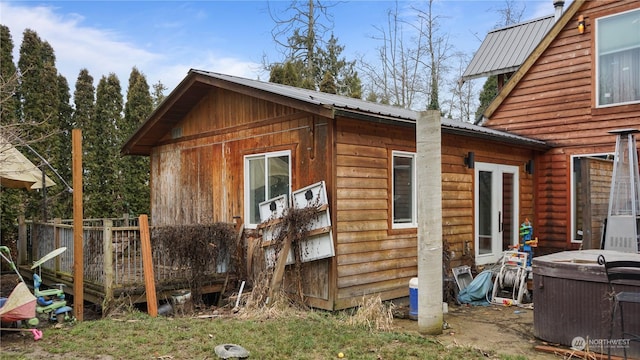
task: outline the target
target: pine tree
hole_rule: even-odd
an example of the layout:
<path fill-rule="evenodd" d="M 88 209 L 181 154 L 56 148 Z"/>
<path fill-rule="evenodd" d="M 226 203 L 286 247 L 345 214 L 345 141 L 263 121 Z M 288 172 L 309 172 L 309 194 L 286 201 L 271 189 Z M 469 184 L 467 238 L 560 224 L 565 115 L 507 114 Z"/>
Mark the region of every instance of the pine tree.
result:
<path fill-rule="evenodd" d="M 149 184 L 149 158 L 145 156 L 127 156 L 120 159 L 121 168 L 120 189 L 123 201 L 123 212 L 132 215 L 149 214 L 150 195 Z M 120 138 L 119 149 L 124 143 L 138 128 L 146 119 L 153 110 L 153 102 L 148 84 L 145 77 L 135 66 L 130 74 L 127 95 L 127 100 L 124 111 L 124 117 L 118 127 Z"/>

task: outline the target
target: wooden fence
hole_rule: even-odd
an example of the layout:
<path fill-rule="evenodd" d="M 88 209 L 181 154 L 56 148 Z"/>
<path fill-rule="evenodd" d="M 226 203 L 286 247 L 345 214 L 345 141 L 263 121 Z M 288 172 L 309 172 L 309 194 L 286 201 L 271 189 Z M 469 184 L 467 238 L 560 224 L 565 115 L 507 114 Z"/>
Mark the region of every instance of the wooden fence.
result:
<path fill-rule="evenodd" d="M 116 219 L 83 219 L 83 268 L 85 300 L 99 304 L 112 301 L 124 295 L 132 296 L 133 301 L 144 302 L 144 279 L 140 233 L 138 218 L 125 217 Z M 45 285 L 66 284 L 65 291 L 72 294 L 74 254 L 73 227 L 71 220 L 56 219 L 50 222 L 42 223 L 29 221 L 19 220 L 18 262 L 21 273 L 29 278 L 33 271 L 40 271 Z M 158 292 L 167 296 L 170 292 L 189 286 L 185 276 L 189 268 L 171 266 L 170 249 L 163 249 L 158 245 L 152 245 L 155 281 Z M 221 287 L 215 279 L 227 271 L 226 264 L 212 264 L 210 270 L 212 274 L 212 283 L 202 293 L 219 291 Z M 67 251 L 54 258 L 45 262 L 40 269 L 31 270 L 30 265 L 52 251 L 65 246 Z"/>

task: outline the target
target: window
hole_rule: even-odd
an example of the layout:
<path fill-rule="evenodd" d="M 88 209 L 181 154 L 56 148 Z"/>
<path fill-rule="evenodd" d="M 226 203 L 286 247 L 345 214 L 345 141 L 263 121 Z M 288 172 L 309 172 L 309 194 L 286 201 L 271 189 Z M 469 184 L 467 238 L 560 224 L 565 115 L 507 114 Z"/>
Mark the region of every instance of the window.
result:
<path fill-rule="evenodd" d="M 259 208 L 259 204 L 264 201 L 283 194 L 290 195 L 291 178 L 290 151 L 283 151 L 264 154 L 246 156 L 244 161 L 245 177 L 245 218 L 249 226 L 255 226 L 261 222 Z"/>
<path fill-rule="evenodd" d="M 417 211 L 416 196 L 416 182 L 415 159 L 415 153 L 401 152 L 393 151 L 393 162 L 392 175 L 393 181 L 392 185 L 393 199 L 392 213 L 393 223 L 393 228 L 402 228 L 417 227 L 416 215 Z"/>
<path fill-rule="evenodd" d="M 640 102 L 640 10 L 635 10 L 601 18 L 596 20 L 597 82 L 597 106 L 608 106 Z"/>
<path fill-rule="evenodd" d="M 572 234 L 571 241 L 579 243 L 586 239 L 590 248 L 598 248 L 602 237 L 603 223 L 607 216 L 613 166 L 613 154 L 572 155 L 571 168 L 572 173 L 571 186 L 571 218 Z"/>

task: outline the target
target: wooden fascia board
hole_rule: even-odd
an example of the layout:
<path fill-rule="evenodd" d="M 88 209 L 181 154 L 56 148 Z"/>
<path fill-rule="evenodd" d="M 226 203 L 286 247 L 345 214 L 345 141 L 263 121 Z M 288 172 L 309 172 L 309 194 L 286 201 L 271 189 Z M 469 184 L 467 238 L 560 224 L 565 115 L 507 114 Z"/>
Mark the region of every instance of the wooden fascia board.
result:
<path fill-rule="evenodd" d="M 125 143 L 121 149 L 121 155 L 148 155 L 149 151 L 135 151 L 134 148 L 147 148 L 150 152 L 151 147 L 147 145 L 136 145 L 140 140 L 152 130 L 167 112 L 196 81 L 194 77 L 189 76 L 179 84 L 177 88 L 171 93 L 139 128 L 130 137 Z"/>
<path fill-rule="evenodd" d="M 518 69 L 518 66 L 513 66 L 511 67 L 498 69 L 490 71 L 485 72 L 478 74 L 467 76 L 461 78 L 462 82 L 466 82 L 466 81 L 484 77 L 488 77 L 494 75 L 506 74 L 514 72 Z"/>
<path fill-rule="evenodd" d="M 586 0 L 574 0 L 574 1 L 565 12 L 548 33 L 509 80 L 504 88 L 498 94 L 494 100 L 490 104 L 485 111 L 483 115 L 485 118 L 489 119 L 520 81 L 542 54 L 571 20 L 578 10 Z"/>
<path fill-rule="evenodd" d="M 334 118 L 334 110 L 332 105 L 321 105 L 305 102 L 305 101 L 266 91 L 243 85 L 204 75 L 199 75 L 198 81 L 217 87 L 235 92 L 263 100 L 268 101 L 287 106 L 323 117 Z"/>

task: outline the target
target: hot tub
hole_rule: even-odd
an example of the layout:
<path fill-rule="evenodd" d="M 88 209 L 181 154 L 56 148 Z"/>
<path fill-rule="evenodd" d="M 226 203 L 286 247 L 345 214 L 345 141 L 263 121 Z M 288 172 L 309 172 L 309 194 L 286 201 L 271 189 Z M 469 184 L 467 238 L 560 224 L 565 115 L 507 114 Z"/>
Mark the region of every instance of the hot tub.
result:
<path fill-rule="evenodd" d="M 601 253 L 607 261 L 626 260 L 640 261 L 640 255 L 606 250 L 584 250 L 582 251 L 566 251 L 533 258 L 532 267 L 533 275 L 534 323 L 534 335 L 542 340 L 567 346 L 589 344 L 590 351 L 607 353 L 607 344 L 611 345 L 611 354 L 623 355 L 622 347 L 626 346 L 627 356 L 640 359 L 640 343 L 620 340 L 617 344 L 608 342 L 609 333 L 611 301 L 609 297 L 609 289 L 604 268 L 596 262 Z M 640 304 L 625 304 L 624 308 L 625 322 L 625 332 L 640 334 Z M 619 321 L 619 313 L 617 313 L 612 340 L 622 339 Z M 640 291 L 640 286 L 620 285 L 615 288 Z"/>

